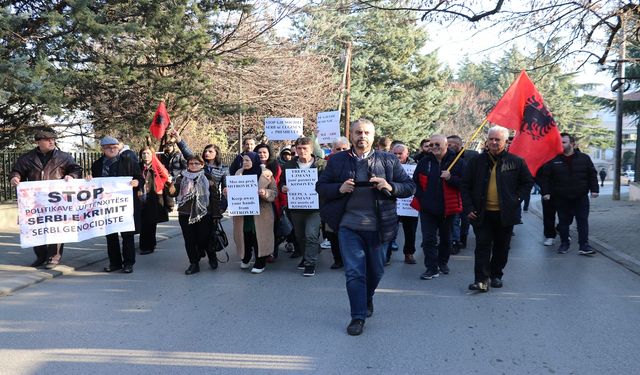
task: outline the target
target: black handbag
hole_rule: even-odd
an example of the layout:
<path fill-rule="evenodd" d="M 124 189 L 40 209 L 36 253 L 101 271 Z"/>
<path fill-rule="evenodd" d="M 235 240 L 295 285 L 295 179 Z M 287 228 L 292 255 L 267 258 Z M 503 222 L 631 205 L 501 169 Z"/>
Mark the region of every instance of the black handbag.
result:
<path fill-rule="evenodd" d="M 285 237 L 289 235 L 293 229 L 293 226 L 285 211 L 283 210 L 279 220 L 277 224 L 276 233 L 277 236 L 281 237 Z"/>
<path fill-rule="evenodd" d="M 218 252 L 224 251 L 226 255 L 226 260 L 220 260 L 218 257 L 218 262 L 225 263 L 229 261 L 229 256 L 225 249 L 229 244 L 227 236 L 221 224 L 220 220 L 216 220 L 217 224 L 213 227 L 212 234 L 211 245 L 213 250 L 217 253 Z"/>

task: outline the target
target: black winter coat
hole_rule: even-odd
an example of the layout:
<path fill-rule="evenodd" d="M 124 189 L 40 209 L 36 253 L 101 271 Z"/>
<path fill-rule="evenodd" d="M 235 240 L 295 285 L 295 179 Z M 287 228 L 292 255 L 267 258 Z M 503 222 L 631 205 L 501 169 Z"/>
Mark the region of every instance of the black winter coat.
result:
<path fill-rule="evenodd" d="M 375 151 L 370 157 L 370 173 L 383 178 L 392 186 L 391 196 L 389 197 L 376 189 L 374 203 L 378 218 L 378 228 L 372 228 L 372 231 L 378 231 L 382 243 L 392 240 L 397 230 L 398 222 L 396 204 L 396 198 L 407 198 L 415 193 L 415 185 L 410 176 L 407 175 L 396 156 L 390 153 L 379 151 Z M 337 232 L 346 208 L 347 202 L 351 194 L 343 194 L 338 190 L 344 182 L 355 175 L 357 163 L 351 151 L 343 151 L 332 156 L 328 161 L 324 172 L 320 174 L 316 188 L 320 201 L 320 214 L 323 221 L 333 230 Z"/>
<path fill-rule="evenodd" d="M 508 226 L 520 223 L 521 217 L 520 202 L 530 191 L 534 182 L 526 162 L 517 156 L 504 151 L 497 157 L 496 178 L 501 218 L 503 226 Z M 478 217 L 473 224 L 481 225 L 484 219 L 489 181 L 493 164 L 487 151 L 470 160 L 466 166 L 463 173 L 461 187 L 463 202 L 463 208 L 465 215 L 473 211 L 477 212 Z"/>
<path fill-rule="evenodd" d="M 598 175 L 594 165 L 590 157 L 582 152 L 576 150 L 573 155 L 571 164 L 567 163 L 564 154 L 560 154 L 545 164 L 542 168 L 542 172 L 540 180 L 541 195 L 551 194 L 552 199 L 574 199 L 585 195 L 590 192 L 595 193 L 599 193 Z"/>

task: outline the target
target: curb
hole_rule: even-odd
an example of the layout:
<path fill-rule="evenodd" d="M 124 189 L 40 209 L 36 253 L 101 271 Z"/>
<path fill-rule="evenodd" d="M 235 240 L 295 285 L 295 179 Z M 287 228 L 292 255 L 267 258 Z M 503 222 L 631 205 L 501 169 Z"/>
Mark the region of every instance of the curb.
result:
<path fill-rule="evenodd" d="M 597 249 L 597 252 L 626 268 L 630 271 L 640 276 L 640 261 L 632 257 L 627 254 L 617 250 L 602 240 L 592 235 L 589 235 L 589 241 L 591 246 Z M 535 214 L 541 221 L 543 218 L 540 201 L 530 202 L 529 211 Z M 577 231 L 573 229 L 569 229 L 572 237 L 577 238 Z"/>

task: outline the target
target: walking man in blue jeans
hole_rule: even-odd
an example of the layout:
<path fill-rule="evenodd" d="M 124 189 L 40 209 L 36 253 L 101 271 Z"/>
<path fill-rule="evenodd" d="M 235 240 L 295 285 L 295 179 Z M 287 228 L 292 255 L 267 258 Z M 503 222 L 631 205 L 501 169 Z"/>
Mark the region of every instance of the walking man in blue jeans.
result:
<path fill-rule="evenodd" d="M 338 233 L 339 242 L 344 265 L 347 291 L 350 303 L 352 319 L 346 330 L 349 335 L 360 335 L 363 330 L 365 319 L 373 314 L 373 296 L 384 272 L 384 265 L 386 244 L 392 239 L 397 229 L 396 198 L 410 197 L 415 192 L 415 185 L 393 154 L 372 149 L 375 133 L 374 123 L 362 117 L 351 124 L 350 136 L 352 145 L 351 151 L 338 153 L 330 158 L 324 172 L 319 178 L 316 189 L 319 194 L 321 219 L 333 230 Z"/>

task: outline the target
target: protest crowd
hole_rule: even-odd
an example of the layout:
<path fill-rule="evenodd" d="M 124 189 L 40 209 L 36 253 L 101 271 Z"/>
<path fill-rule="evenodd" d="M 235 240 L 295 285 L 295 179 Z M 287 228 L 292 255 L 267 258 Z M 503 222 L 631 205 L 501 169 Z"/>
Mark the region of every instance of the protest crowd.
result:
<path fill-rule="evenodd" d="M 95 179 L 127 178 L 127 189 L 133 193 L 130 205 L 132 221 L 128 227 L 105 234 L 109 261 L 103 271 L 131 273 L 136 262 L 135 233 L 139 233 L 139 255 L 152 254 L 156 248 L 156 225 L 168 219 L 168 212 L 177 211 L 188 262 L 185 275 L 200 273 L 200 260 L 206 258 L 212 271 L 219 268 L 218 252 L 226 246 L 226 237 L 219 223 L 226 211 L 231 217 L 234 232 L 230 234 L 241 262 L 238 268 L 259 275 L 281 256 L 279 248 L 284 248 L 305 277 L 316 276 L 318 256 L 322 248 L 330 248 L 334 262 L 330 268 L 344 271 L 351 312 L 347 334 L 361 335 L 366 319 L 374 314 L 373 296 L 394 251 L 401 248 L 396 239 L 400 226 L 404 234 L 402 248 L 405 264 L 413 268 L 416 263 L 416 246 L 422 249 L 424 268 L 415 274 L 418 279 L 430 280 L 450 273 L 449 257 L 467 248 L 470 228 L 475 238 L 473 279 L 467 289 L 481 293 L 502 287 L 514 226 L 521 223 L 521 213 L 535 183 L 543 197 L 544 231 L 540 236 L 545 245 L 552 246 L 557 235 L 561 238 L 557 253 L 566 254 L 570 248 L 569 226 L 575 217 L 578 227 L 579 254 L 590 256 L 596 252 L 588 244 L 589 199 L 598 196 L 598 174 L 590 158 L 576 149 L 576 139 L 570 134 L 550 132 L 546 137 L 553 146 L 546 160 L 518 156 L 509 150 L 518 147 L 518 135 L 510 141 L 510 129 L 494 124 L 485 133 L 483 147 L 478 150 L 467 149 L 460 135 L 429 134 L 414 155 L 403 141 L 377 135 L 374 122 L 361 118 L 351 123 L 348 137 L 337 137 L 331 144 L 331 152 L 326 156 L 314 137 L 299 136 L 292 145 L 282 146 L 276 151 L 268 141 L 260 143 L 249 137 L 242 139 L 242 150 L 229 166 L 222 164 L 220 147 L 210 143 L 199 153 L 194 152 L 175 130 L 167 130 L 170 140 L 159 154 L 149 145 L 134 153 L 111 135 L 100 139 L 102 156 L 92 164 L 90 174 L 82 175 L 82 170 L 70 155 L 56 148 L 56 131 L 45 127 L 36 131 L 34 137 L 37 147 L 19 158 L 10 173 L 11 183 L 19 188 L 22 182 L 52 180 L 80 180 L 90 183 Z M 61 263 L 64 245 L 49 242 L 34 247 L 36 259 L 30 266 L 52 268 Z M 418 227 L 422 234 L 422 243 L 415 245 Z M 495 124 L 504 123 L 496 116 L 490 121 Z"/>

